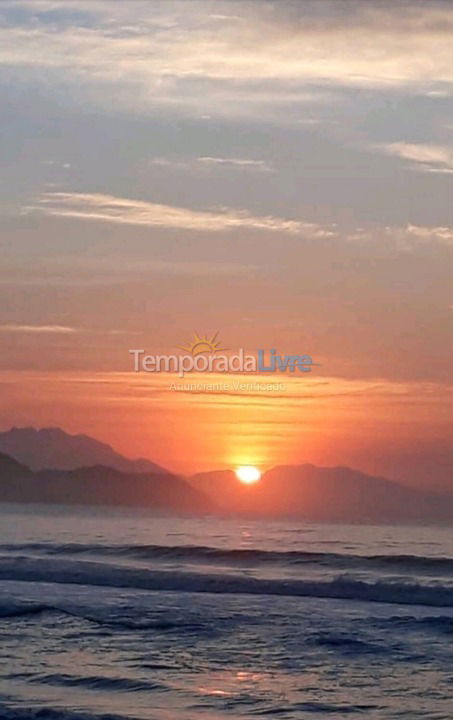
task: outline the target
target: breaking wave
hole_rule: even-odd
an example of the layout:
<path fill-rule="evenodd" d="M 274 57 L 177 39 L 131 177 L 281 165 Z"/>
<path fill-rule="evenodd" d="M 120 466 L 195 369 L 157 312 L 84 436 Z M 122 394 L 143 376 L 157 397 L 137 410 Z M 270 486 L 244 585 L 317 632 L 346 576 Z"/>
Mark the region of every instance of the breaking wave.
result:
<path fill-rule="evenodd" d="M 453 607 L 453 587 L 442 583 L 427 584 L 411 581 L 382 579 L 375 582 L 364 581 L 343 574 L 328 580 L 300 579 L 269 579 L 221 574 L 208 574 L 186 571 L 160 570 L 117 566 L 107 563 L 21 556 L 0 558 L 0 580 L 84 585 L 96 587 L 108 587 L 171 592 L 229 594 L 270 595 L 320 598 L 411 605 L 423 605 L 437 607 Z"/>
<path fill-rule="evenodd" d="M 71 556 L 84 555 L 89 556 L 136 559 L 141 561 L 166 562 L 181 562 L 211 564 L 223 564 L 231 566 L 270 565 L 295 566 L 312 565 L 346 569 L 395 569 L 401 572 L 439 573 L 445 575 L 453 575 L 453 558 L 445 557 L 430 557 L 405 554 L 367 555 L 302 551 L 287 551 L 283 552 L 254 549 L 227 549 L 205 546 L 189 545 L 171 546 L 143 544 L 95 544 L 73 543 L 62 544 L 44 543 L 28 543 L 19 545 L 0 545 L 0 553 L 33 553 L 56 556 Z"/>

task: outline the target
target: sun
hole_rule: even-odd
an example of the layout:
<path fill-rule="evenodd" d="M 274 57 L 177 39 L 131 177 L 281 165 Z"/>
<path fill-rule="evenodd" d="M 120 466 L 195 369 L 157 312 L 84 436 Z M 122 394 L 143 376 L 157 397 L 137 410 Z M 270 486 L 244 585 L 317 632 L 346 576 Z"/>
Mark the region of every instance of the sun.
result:
<path fill-rule="evenodd" d="M 257 482 L 261 479 L 261 472 L 257 467 L 253 466 L 239 466 L 235 471 L 236 476 L 240 482 L 244 484 L 249 485 L 253 484 Z"/>

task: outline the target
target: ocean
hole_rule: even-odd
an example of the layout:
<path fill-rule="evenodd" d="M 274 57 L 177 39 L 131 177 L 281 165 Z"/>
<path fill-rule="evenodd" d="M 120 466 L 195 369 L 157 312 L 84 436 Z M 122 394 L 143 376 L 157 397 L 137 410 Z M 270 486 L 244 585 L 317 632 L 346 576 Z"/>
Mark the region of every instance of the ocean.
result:
<path fill-rule="evenodd" d="M 156 517 L 142 511 L 9 505 L 0 507 L 0 719 L 5 720 L 219 720 L 229 718 L 277 718 L 282 720 L 324 718 L 409 719 L 451 720 L 453 716 L 453 532 L 447 527 L 348 526 L 210 518 Z"/>

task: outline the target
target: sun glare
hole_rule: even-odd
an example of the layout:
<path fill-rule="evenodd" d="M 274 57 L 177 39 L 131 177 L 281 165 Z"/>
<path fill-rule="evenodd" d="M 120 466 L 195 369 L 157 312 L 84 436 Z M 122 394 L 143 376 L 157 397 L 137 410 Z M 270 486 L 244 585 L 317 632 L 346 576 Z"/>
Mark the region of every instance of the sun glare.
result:
<path fill-rule="evenodd" d="M 243 483 L 248 485 L 253 484 L 257 482 L 261 479 L 261 473 L 257 467 L 253 466 L 241 466 L 236 469 L 235 473 L 239 481 Z"/>

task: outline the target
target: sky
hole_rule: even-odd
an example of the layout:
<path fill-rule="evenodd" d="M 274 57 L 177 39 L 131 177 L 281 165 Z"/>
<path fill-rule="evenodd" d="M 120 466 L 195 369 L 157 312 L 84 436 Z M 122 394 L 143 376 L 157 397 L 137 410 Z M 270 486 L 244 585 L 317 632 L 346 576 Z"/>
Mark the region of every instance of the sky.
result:
<path fill-rule="evenodd" d="M 453 9 L 449 2 L 245 1 L 217 1 L 0 0 L 0 342 L 1 430 L 14 425 L 54 426 L 95 436 L 131 456 L 144 455 L 180 473 L 252 463 L 264 467 L 301 462 L 351 466 L 418 485 L 452 490 L 453 359 L 453 226 L 451 200 L 453 173 Z M 144 348 L 150 353 L 172 353 L 195 332 L 218 335 L 228 349 L 277 348 L 280 353 L 309 353 L 318 364 L 308 376 L 285 377 L 285 392 L 192 393 L 171 390 L 168 376 L 133 374 L 129 348 Z"/>

